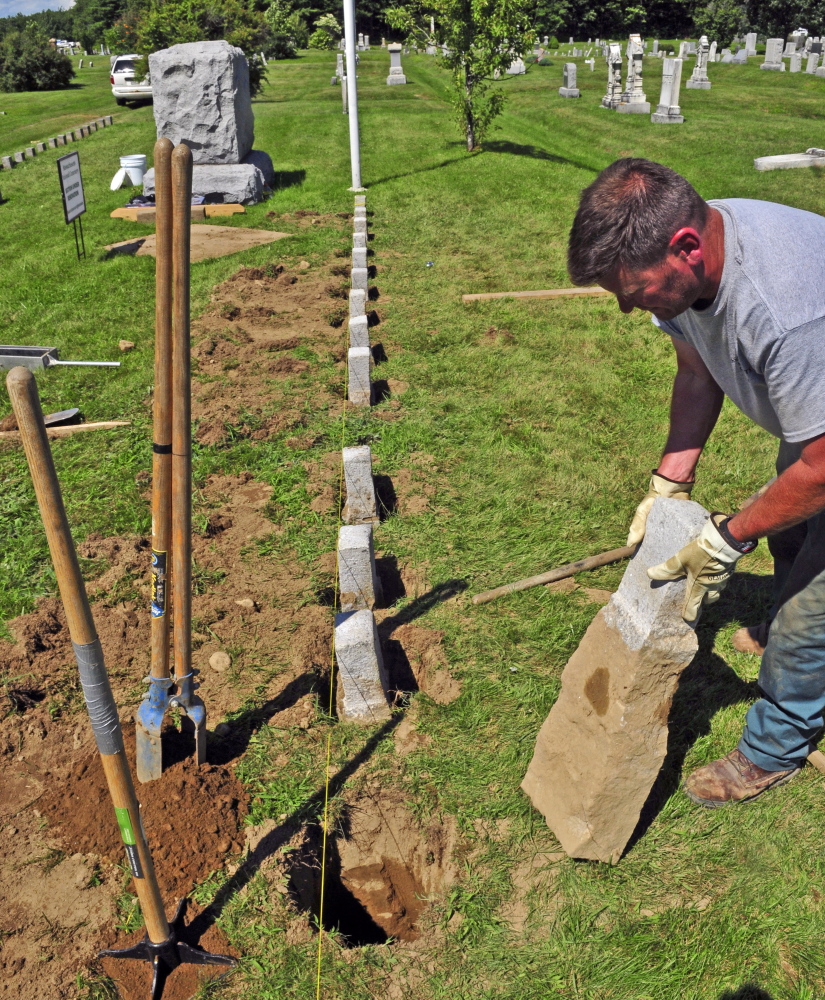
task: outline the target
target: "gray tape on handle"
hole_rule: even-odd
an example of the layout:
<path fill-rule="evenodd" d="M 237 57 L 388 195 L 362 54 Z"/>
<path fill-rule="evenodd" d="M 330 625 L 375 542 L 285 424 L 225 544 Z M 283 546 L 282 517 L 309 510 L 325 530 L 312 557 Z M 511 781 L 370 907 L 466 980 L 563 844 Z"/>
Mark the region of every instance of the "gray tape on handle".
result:
<path fill-rule="evenodd" d="M 111 689 L 100 642 L 96 640 L 92 643 L 80 645 L 72 642 L 78 665 L 80 679 L 97 746 L 100 753 L 110 755 L 120 752 L 124 749 L 122 734 L 116 706 Z"/>

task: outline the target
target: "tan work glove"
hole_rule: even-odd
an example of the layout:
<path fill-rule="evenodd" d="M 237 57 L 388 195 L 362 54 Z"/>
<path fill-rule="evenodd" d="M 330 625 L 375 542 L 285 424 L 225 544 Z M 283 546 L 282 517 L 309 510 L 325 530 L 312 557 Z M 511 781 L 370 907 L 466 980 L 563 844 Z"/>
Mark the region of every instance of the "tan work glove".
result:
<path fill-rule="evenodd" d="M 629 530 L 627 545 L 632 546 L 641 542 L 644 537 L 647 518 L 651 508 L 656 498 L 660 497 L 690 500 L 690 495 L 694 482 L 684 483 L 677 482 L 660 475 L 655 469 L 652 474 L 647 493 L 637 508 Z"/>
<path fill-rule="evenodd" d="M 666 561 L 647 570 L 648 575 L 652 580 L 671 581 L 687 576 L 687 591 L 681 614 L 685 621 L 692 624 L 698 618 L 702 605 L 716 603 L 734 571 L 738 558 L 756 548 L 757 542 L 738 542 L 725 528 L 730 517 L 717 511 L 711 515 L 699 536 Z"/>

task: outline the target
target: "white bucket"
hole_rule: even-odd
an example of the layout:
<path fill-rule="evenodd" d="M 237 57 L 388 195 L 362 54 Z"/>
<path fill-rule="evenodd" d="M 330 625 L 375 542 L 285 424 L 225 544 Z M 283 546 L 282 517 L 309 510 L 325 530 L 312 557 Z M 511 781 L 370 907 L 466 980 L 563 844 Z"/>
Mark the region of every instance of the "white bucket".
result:
<path fill-rule="evenodd" d="M 120 162 L 121 168 L 125 169 L 133 186 L 137 186 L 142 185 L 147 159 L 145 154 L 137 154 L 120 157 Z"/>

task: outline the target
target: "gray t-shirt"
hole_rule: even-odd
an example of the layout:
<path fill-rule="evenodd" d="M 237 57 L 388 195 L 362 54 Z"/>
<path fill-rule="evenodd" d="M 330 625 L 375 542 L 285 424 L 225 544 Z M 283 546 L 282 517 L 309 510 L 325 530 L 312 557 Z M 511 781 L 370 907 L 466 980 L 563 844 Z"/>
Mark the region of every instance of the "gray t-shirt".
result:
<path fill-rule="evenodd" d="M 825 433 L 825 217 L 770 202 L 741 199 L 709 201 L 724 218 L 725 261 L 720 286 L 714 302 L 705 310 L 688 309 L 670 321 L 652 321 L 674 338 L 685 340 L 697 350 L 719 386 L 739 409 L 768 432 L 793 444 Z"/>

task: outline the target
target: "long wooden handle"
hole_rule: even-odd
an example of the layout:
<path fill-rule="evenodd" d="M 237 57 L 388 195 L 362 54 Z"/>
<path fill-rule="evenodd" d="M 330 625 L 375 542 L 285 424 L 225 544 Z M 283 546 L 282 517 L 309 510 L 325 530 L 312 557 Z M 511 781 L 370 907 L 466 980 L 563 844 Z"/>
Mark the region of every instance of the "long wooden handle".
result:
<path fill-rule="evenodd" d="M 69 526 L 47 436 L 35 380 L 31 370 L 17 366 L 7 376 L 7 384 L 33 482 L 79 669 L 81 684 L 116 815 L 121 831 L 150 940 L 158 944 L 168 938 L 169 930 L 149 848 L 142 827 L 137 799 L 125 752 L 119 720 Z"/>
<path fill-rule="evenodd" d="M 475 595 L 472 600 L 473 604 L 486 603 L 507 594 L 527 589 L 532 587 L 557 581 L 571 576 L 579 572 L 597 568 L 630 557 L 634 554 L 636 546 L 625 546 L 567 564 L 539 575 L 527 578 Z"/>
<path fill-rule="evenodd" d="M 160 678 L 169 677 L 169 584 L 171 529 L 172 427 L 172 182 L 171 159 L 174 146 L 165 136 L 157 141 L 154 148 L 156 207 L 156 285 L 153 432 L 151 652 L 151 675 Z"/>
<path fill-rule="evenodd" d="M 181 142 L 171 154 L 173 213 L 173 277 L 174 297 L 173 318 L 172 413 L 172 569 L 174 612 L 174 651 L 176 680 L 191 674 L 191 396 L 190 373 L 190 245 L 192 170 L 192 156 L 190 148 Z"/>

